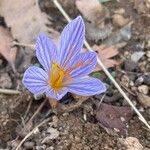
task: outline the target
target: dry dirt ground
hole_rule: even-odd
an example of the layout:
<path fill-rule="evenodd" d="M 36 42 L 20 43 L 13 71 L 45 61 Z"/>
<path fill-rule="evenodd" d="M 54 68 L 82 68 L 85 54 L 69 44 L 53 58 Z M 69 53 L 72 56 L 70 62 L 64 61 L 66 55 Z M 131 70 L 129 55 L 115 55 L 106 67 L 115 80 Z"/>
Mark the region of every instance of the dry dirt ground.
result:
<path fill-rule="evenodd" d="M 52 112 L 48 102 L 44 106 L 27 129 L 25 132 L 23 129 L 26 121 L 30 119 L 36 110 L 45 98 L 40 98 L 40 100 L 36 100 L 29 92 L 22 88 L 21 81 L 24 70 L 23 68 L 16 76 L 3 59 L 0 59 L 0 76 L 1 88 L 3 86 L 7 88 L 18 88 L 23 93 L 16 95 L 10 95 L 0 94 L 0 149 L 6 149 L 10 150 L 14 149 L 25 136 L 32 129 L 42 121 L 45 119 L 50 118 L 50 120 L 37 129 L 22 145 L 20 149 L 23 150 L 31 149 L 35 150 L 140 150 L 144 149 L 146 150 L 150 149 L 150 133 L 141 122 L 135 114 L 133 116 L 128 125 L 128 134 L 124 137 L 121 136 L 114 133 L 107 133 L 105 129 L 101 126 L 99 124 L 95 117 L 94 108 L 95 110 L 94 103 L 95 97 L 86 101 L 78 108 L 71 112 L 58 113 Z M 129 2 L 122 0 L 118 1 L 111 1 L 104 4 L 110 11 L 110 16 L 113 16 L 114 11 L 123 8 L 126 12 L 125 17 L 128 18 L 130 17 L 133 22 L 132 29 L 132 36 L 130 40 L 126 42 L 127 44 L 120 51 L 120 56 L 123 62 L 116 68 L 110 69 L 111 72 L 115 72 L 115 78 L 119 83 L 128 81 L 122 79 L 124 73 L 120 71 L 120 69 L 125 70 L 127 78 L 129 81 L 133 80 L 134 88 L 129 85 L 125 91 L 132 100 L 141 111 L 144 117 L 150 122 L 150 106 L 145 107 L 145 103 L 139 103 L 137 96 L 133 94 L 139 86 L 134 83 L 139 76 L 150 72 L 150 56 L 145 56 L 140 60 L 138 62 L 138 69 L 133 69 L 129 67 L 131 65 L 127 58 L 128 54 L 138 51 L 142 49 L 145 53 L 150 52 L 150 21 L 149 10 L 143 9 L 142 7 L 134 6 L 134 0 Z M 54 20 L 56 20 L 53 25 L 58 31 L 62 29 L 62 25 L 66 24 L 65 20 L 57 9 L 52 7 L 50 3 L 45 0 L 41 3 L 41 7 L 46 13 L 51 13 Z M 74 4 L 69 4 L 64 0 L 63 6 L 72 18 L 76 16 L 80 13 Z M 119 106 L 126 105 L 125 99 L 121 98 L 107 103 Z M 108 95 L 111 97 L 117 93 L 112 84 L 108 82 L 109 87 L 108 90 Z M 70 95 L 65 97 L 62 103 L 72 103 L 73 99 Z M 134 139 L 129 139 L 130 143 L 126 143 L 125 139 L 129 137 L 138 138 L 132 141 Z M 150 85 L 150 75 L 148 81 L 148 89 Z M 150 96 L 150 88 L 146 95 Z M 30 61 L 36 62 L 35 57 Z M 119 27 L 114 25 L 116 31 Z M 136 147 L 131 146 L 133 149 L 128 145 L 132 144 Z M 91 40 L 90 43 L 92 44 L 95 42 Z M 145 43 L 144 47 L 142 47 L 142 43 Z M 128 66 L 124 65 L 128 62 Z M 96 42 L 100 44 L 100 41 Z M 119 56 L 115 58 L 118 59 Z M 105 75 L 104 79 L 106 79 Z"/>

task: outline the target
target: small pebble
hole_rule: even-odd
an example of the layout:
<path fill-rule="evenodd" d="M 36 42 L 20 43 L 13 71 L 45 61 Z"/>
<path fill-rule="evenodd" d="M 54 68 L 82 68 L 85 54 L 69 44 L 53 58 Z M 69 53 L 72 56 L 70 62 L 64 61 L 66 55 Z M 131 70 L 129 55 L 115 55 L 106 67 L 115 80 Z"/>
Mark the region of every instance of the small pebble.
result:
<path fill-rule="evenodd" d="M 33 148 L 35 144 L 34 142 L 25 142 L 24 145 L 25 148 L 28 149 L 33 149 Z"/>
<path fill-rule="evenodd" d="M 124 14 L 125 13 L 125 9 L 124 8 L 120 8 L 116 10 L 115 9 L 114 13 L 119 14 Z"/>
<path fill-rule="evenodd" d="M 128 59 L 125 61 L 124 67 L 125 65 L 125 70 L 128 71 L 134 71 L 137 67 L 137 63 L 134 62 Z"/>
<path fill-rule="evenodd" d="M 147 95 L 149 91 L 149 87 L 146 85 L 142 85 L 138 87 L 138 91 L 146 95 Z"/>
<path fill-rule="evenodd" d="M 55 147 L 51 146 L 47 148 L 45 149 L 47 150 L 54 150 L 54 148 Z"/>
<path fill-rule="evenodd" d="M 119 14 L 115 14 L 113 17 L 113 23 L 119 26 L 120 27 L 121 27 L 128 23 L 129 20 L 125 18 L 121 15 Z"/>
<path fill-rule="evenodd" d="M 51 140 L 56 139 L 59 135 L 60 134 L 58 130 L 51 127 L 50 126 L 47 130 L 47 134 L 48 133 L 50 134 L 48 135 L 43 139 L 41 143 L 45 143 L 46 144 L 50 143 Z"/>
<path fill-rule="evenodd" d="M 150 58 L 150 51 L 147 51 L 146 54 L 147 57 Z"/>
<path fill-rule="evenodd" d="M 144 108 L 142 107 L 141 106 L 138 110 L 141 112 L 144 112 Z"/>
<path fill-rule="evenodd" d="M 144 81 L 144 76 L 140 76 L 140 78 L 139 76 L 137 80 L 136 78 L 135 85 L 141 85 Z"/>
<path fill-rule="evenodd" d="M 144 76 L 144 84 L 150 86 L 150 76 L 146 75 L 148 76 Z"/>
<path fill-rule="evenodd" d="M 81 140 L 82 139 L 78 136 L 75 136 L 75 140 L 76 142 L 80 142 Z"/>
<path fill-rule="evenodd" d="M 129 85 L 132 86 L 134 86 L 134 82 L 132 81 L 130 81 Z"/>
<path fill-rule="evenodd" d="M 145 55 L 145 52 L 141 51 L 137 52 L 134 52 L 131 56 L 131 60 L 136 63 Z"/>
<path fill-rule="evenodd" d="M 133 137 L 127 137 L 126 139 L 120 138 L 119 141 L 126 150 L 143 150 L 143 146 L 142 146 L 137 138 Z"/>
<path fill-rule="evenodd" d="M 138 100 L 142 105 L 144 108 L 149 108 L 150 106 L 150 97 L 144 94 L 140 93 L 138 93 L 137 97 L 138 95 Z"/>
<path fill-rule="evenodd" d="M 58 122 L 59 120 L 57 116 L 53 116 L 52 121 L 53 119 L 53 123 L 52 123 L 54 127 L 57 127 L 58 126 Z"/>
<path fill-rule="evenodd" d="M 8 73 L 4 73 L 0 75 L 0 87 L 5 88 L 11 88 L 12 86 L 12 82 L 10 76 L 9 77 Z"/>

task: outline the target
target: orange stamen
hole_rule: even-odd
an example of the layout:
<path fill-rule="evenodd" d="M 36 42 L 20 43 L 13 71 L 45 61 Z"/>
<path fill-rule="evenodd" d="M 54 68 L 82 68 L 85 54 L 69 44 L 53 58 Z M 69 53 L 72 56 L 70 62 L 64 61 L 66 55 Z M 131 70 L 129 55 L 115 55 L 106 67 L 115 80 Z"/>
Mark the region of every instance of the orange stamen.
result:
<path fill-rule="evenodd" d="M 66 72 L 69 73 L 75 69 L 77 69 L 77 68 L 85 66 L 90 64 L 90 62 L 84 63 L 85 62 L 80 62 L 76 64 L 72 67 L 67 69 Z"/>
<path fill-rule="evenodd" d="M 75 69 L 80 68 L 78 67 L 82 67 L 86 65 L 87 65 L 91 64 L 87 62 L 87 63 L 80 62 L 71 67 L 66 70 L 65 70 L 59 66 L 60 65 L 55 62 L 52 62 L 52 66 L 50 78 L 49 83 L 53 89 L 57 91 L 57 90 L 61 90 L 59 89 L 63 88 L 64 85 L 63 85 L 65 77 L 68 79 L 71 79 L 72 77 L 70 73 L 72 71 Z"/>
<path fill-rule="evenodd" d="M 61 68 L 60 67 L 56 62 L 53 62 L 52 65 L 51 75 L 51 79 L 49 81 L 50 86 L 51 85 L 53 89 L 58 90 L 63 87 L 63 81 L 65 74 L 64 70 Z"/>

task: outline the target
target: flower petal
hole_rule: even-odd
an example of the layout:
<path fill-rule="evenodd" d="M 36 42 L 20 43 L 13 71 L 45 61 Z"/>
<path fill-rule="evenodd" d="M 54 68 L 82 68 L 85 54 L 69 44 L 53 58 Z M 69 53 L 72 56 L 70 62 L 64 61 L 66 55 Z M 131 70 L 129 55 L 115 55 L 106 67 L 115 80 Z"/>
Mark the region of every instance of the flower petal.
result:
<path fill-rule="evenodd" d="M 97 62 L 96 53 L 94 52 L 83 52 L 85 53 L 81 53 L 74 58 L 76 59 L 71 60 L 68 66 L 67 65 L 68 69 L 67 69 L 70 74 L 72 78 L 81 77 L 85 76 L 91 73 L 92 71 L 96 66 Z"/>
<path fill-rule="evenodd" d="M 74 93 L 78 95 L 85 96 L 90 96 L 102 93 L 106 91 L 106 87 L 105 87 L 104 83 L 103 83 L 99 80 L 95 78 L 87 77 L 83 77 L 85 78 L 77 78 L 73 80 L 65 86 L 68 88 L 69 92 Z"/>
<path fill-rule="evenodd" d="M 56 57 L 57 49 L 55 45 L 50 38 L 49 38 L 43 34 L 41 34 L 37 37 L 36 46 L 36 55 L 39 61 L 46 71 L 47 72 L 49 73 L 51 68 L 51 62 L 55 60 L 56 62 Z"/>
<path fill-rule="evenodd" d="M 85 34 L 85 26 L 83 20 L 81 16 L 78 17 L 69 23 L 64 29 L 61 34 L 60 40 L 58 48 L 59 54 L 60 54 L 59 63 L 62 66 L 60 67 L 65 67 L 68 62 L 69 62 L 71 58 L 76 56 L 79 52 L 81 49 L 82 48 Z"/>
<path fill-rule="evenodd" d="M 31 92 L 35 94 L 43 94 L 46 90 L 50 89 L 50 88 L 47 82 L 48 82 L 48 76 L 46 72 L 42 69 L 38 67 L 33 66 L 31 67 L 30 67 L 25 71 L 22 82 L 23 82 L 24 86 Z"/>
<path fill-rule="evenodd" d="M 57 100 L 59 100 L 64 96 L 66 95 L 68 91 L 67 88 L 64 88 L 58 91 L 52 90 L 54 89 L 49 89 L 46 91 L 46 95 L 49 97 L 51 97 Z"/>

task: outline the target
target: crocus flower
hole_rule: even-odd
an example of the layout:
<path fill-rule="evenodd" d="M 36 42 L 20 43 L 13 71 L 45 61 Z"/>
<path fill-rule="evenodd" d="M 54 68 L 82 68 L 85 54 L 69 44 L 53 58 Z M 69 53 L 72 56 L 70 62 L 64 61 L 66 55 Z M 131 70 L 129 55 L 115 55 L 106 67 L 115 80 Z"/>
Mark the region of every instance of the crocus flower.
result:
<path fill-rule="evenodd" d="M 47 96 L 57 100 L 59 100 L 68 92 L 83 96 L 89 96 L 102 93 L 106 91 L 105 85 L 99 80 L 95 78 L 89 77 L 88 74 L 92 72 L 95 67 L 97 63 L 96 54 L 95 52 L 79 52 L 82 48 L 85 35 L 85 26 L 83 20 L 81 16 L 79 16 L 68 24 L 61 33 L 60 40 L 57 47 L 47 36 L 41 34 L 37 37 L 36 46 L 36 55 L 40 63 L 43 67 L 43 69 L 38 67 L 34 66 L 29 67 L 25 72 L 23 78 L 23 83 L 27 89 L 31 92 L 35 94 L 41 94 L 45 93 Z"/>

